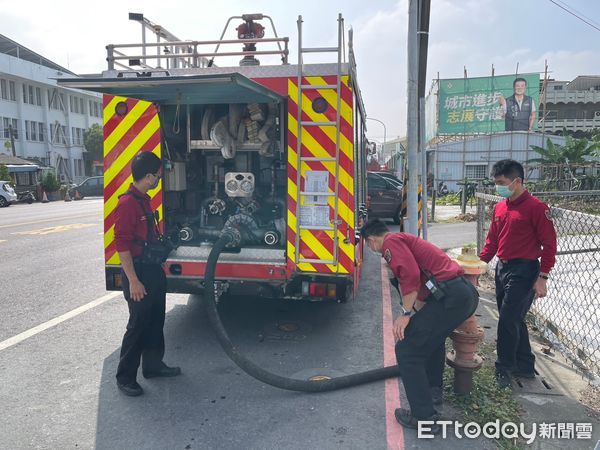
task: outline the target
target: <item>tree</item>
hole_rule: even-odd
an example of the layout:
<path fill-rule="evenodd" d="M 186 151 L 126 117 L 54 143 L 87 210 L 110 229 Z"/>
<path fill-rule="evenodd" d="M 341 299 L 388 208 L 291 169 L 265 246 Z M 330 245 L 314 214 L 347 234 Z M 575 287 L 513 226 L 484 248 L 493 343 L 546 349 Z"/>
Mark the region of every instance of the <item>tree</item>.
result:
<path fill-rule="evenodd" d="M 528 160 L 527 163 L 554 164 L 560 164 L 564 162 L 563 155 L 562 145 L 555 144 L 548 137 L 546 148 L 541 147 L 533 145 L 529 146 L 541 156 L 541 158 L 536 158 Z"/>
<path fill-rule="evenodd" d="M 0 167 L 0 181 L 8 181 L 12 182 L 13 181 L 11 177 L 8 169 L 6 165 L 1 164 Z"/>
<path fill-rule="evenodd" d="M 536 158 L 526 161 L 529 163 L 533 163 L 561 165 L 566 165 L 570 169 L 572 165 L 583 164 L 588 161 L 583 157 L 593 155 L 600 147 L 600 142 L 590 141 L 586 139 L 576 139 L 566 135 L 565 145 L 555 144 L 548 137 L 546 149 L 538 146 L 531 145 L 532 149 L 541 155 L 541 158 Z"/>
<path fill-rule="evenodd" d="M 41 182 L 42 189 L 47 192 L 54 192 L 59 190 L 60 188 L 60 184 L 53 172 L 48 172 Z"/>
<path fill-rule="evenodd" d="M 89 152 L 92 160 L 103 160 L 103 131 L 101 126 L 97 124 L 93 124 L 89 129 L 84 131 L 84 145 L 85 149 Z"/>

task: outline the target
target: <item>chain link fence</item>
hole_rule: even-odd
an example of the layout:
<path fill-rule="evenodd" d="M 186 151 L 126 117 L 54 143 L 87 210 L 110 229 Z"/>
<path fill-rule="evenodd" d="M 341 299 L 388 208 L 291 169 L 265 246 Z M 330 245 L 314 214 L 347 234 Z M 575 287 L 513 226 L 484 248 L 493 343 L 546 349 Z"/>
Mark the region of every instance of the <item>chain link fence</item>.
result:
<path fill-rule="evenodd" d="M 534 301 L 531 311 L 536 326 L 551 343 L 568 357 L 584 372 L 596 379 L 600 376 L 600 191 L 548 192 L 532 193 L 537 197 L 550 205 L 558 240 L 556 263 L 551 273 L 547 297 Z M 477 244 L 479 253 L 484 245 L 495 205 L 503 198 L 482 192 L 477 192 Z M 494 258 L 489 267 L 496 266 Z"/>

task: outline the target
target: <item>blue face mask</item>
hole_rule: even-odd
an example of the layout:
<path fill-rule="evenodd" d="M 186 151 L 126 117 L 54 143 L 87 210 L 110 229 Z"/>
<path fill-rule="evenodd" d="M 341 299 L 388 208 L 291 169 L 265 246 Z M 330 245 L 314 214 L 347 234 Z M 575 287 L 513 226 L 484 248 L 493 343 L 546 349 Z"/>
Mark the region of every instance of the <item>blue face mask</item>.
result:
<path fill-rule="evenodd" d="M 504 198 L 508 198 L 512 196 L 514 194 L 514 190 L 509 189 L 509 187 L 516 179 L 507 186 L 501 185 L 495 185 L 496 191 L 496 193 L 500 196 Z"/>

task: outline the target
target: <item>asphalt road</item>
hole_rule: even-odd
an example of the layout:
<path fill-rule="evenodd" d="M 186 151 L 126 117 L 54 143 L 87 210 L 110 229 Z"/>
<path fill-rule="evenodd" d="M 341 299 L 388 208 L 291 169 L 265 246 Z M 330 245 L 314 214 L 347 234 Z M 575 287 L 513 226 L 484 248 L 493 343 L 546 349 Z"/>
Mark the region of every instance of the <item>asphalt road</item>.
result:
<path fill-rule="evenodd" d="M 209 326 L 199 296 L 169 295 L 165 328 L 167 364 L 182 366 L 183 376 L 172 379 L 139 380 L 147 392 L 141 398 L 126 398 L 116 389 L 114 377 L 120 345 L 127 318 L 127 307 L 120 294 L 110 295 L 104 290 L 102 244 L 102 200 L 87 198 L 79 202 L 20 205 L 0 209 L 0 269 L 3 312 L 0 324 L 0 449 L 32 448 L 165 449 L 217 448 L 222 449 L 447 448 L 454 445 L 452 440 L 418 440 L 415 431 L 403 431 L 393 420 L 393 408 L 406 402 L 401 386 L 381 382 L 332 393 L 306 394 L 283 391 L 260 383 L 239 370 L 221 350 Z M 316 375 L 339 376 L 382 366 L 384 359 L 383 332 L 391 323 L 384 313 L 381 259 L 368 253 L 357 298 L 345 304 L 266 301 L 254 298 L 223 298 L 219 311 L 235 344 L 261 366 L 282 375 L 303 379 Z M 454 441 L 455 448 L 482 448 L 482 441 Z M 397 298 L 392 293 L 392 303 L 397 305 Z M 466 242 L 474 241 L 473 233 Z"/>

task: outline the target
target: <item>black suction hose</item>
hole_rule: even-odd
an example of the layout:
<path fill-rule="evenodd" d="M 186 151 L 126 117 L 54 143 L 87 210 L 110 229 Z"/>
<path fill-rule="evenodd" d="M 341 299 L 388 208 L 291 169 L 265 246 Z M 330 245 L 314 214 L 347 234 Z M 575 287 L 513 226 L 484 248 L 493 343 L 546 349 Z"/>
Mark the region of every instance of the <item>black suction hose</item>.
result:
<path fill-rule="evenodd" d="M 274 374 L 260 367 L 241 354 L 231 341 L 220 319 L 216 303 L 214 282 L 216 266 L 220 254 L 227 245 L 232 242 L 233 236 L 226 231 L 214 245 L 209 255 L 206 268 L 205 277 L 206 288 L 205 293 L 205 305 L 209 320 L 215 332 L 219 342 L 229 357 L 246 373 L 262 382 L 281 389 L 305 392 L 321 392 L 337 390 L 399 376 L 399 370 L 397 366 L 385 367 L 364 372 L 321 381 L 311 381 L 288 378 Z"/>

